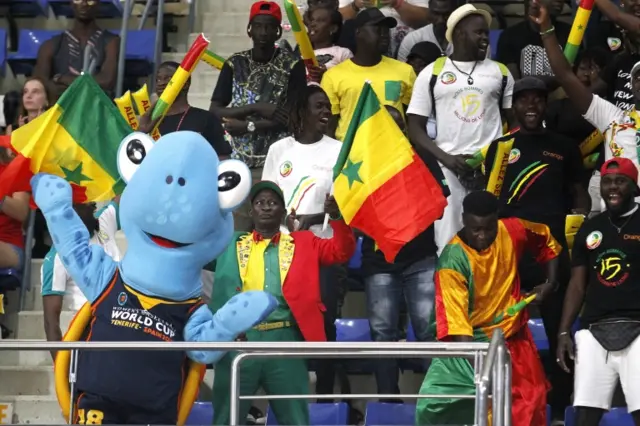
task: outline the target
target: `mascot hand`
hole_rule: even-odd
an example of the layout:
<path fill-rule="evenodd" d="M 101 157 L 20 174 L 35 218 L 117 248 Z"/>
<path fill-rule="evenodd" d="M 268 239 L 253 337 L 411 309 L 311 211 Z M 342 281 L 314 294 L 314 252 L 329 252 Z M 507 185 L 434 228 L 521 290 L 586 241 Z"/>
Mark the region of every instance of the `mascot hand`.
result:
<path fill-rule="evenodd" d="M 31 186 L 35 202 L 40 210 L 45 214 L 57 208 L 72 204 L 72 189 L 69 183 L 62 178 L 49 174 L 41 173 L 35 175 L 31 180 Z"/>
<path fill-rule="evenodd" d="M 221 308 L 216 312 L 215 316 L 233 336 L 233 339 L 266 319 L 278 306 L 278 302 L 275 297 L 268 293 L 261 291 L 247 291 L 236 295 L 232 298 Z"/>

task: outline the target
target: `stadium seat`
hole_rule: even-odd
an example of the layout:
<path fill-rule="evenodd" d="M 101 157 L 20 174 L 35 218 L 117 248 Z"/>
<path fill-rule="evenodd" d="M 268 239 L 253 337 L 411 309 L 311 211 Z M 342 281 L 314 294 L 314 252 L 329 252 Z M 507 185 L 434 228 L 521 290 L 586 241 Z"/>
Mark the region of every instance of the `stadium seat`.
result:
<path fill-rule="evenodd" d="M 49 2 L 46 0 L 9 0 L 9 12 L 13 18 L 20 18 L 42 16 L 48 17 L 49 11 Z"/>
<path fill-rule="evenodd" d="M 340 426 L 348 424 L 348 417 L 349 409 L 347 403 L 343 402 L 338 403 L 309 403 L 309 420 L 311 426 Z M 277 420 L 270 406 L 269 405 L 266 421 L 266 426 L 278 426 Z"/>
<path fill-rule="evenodd" d="M 0 76 L 4 76 L 5 72 L 6 59 L 7 55 L 7 33 L 5 29 L 0 29 Z"/>
<path fill-rule="evenodd" d="M 363 237 L 359 237 L 357 240 L 356 250 L 355 251 L 348 263 L 348 268 L 353 269 L 360 269 L 362 265 L 362 247 Z"/>
<path fill-rule="evenodd" d="M 368 319 L 364 318 L 357 319 L 338 319 L 335 321 L 336 329 L 336 342 L 371 342 L 371 332 Z M 351 374 L 367 374 L 373 372 L 373 364 L 371 359 L 345 359 L 343 362 L 348 373 Z"/>
<path fill-rule="evenodd" d="M 338 342 L 371 342 L 371 333 L 368 319 L 362 318 L 357 319 L 337 319 L 335 322 L 337 335 L 336 340 Z"/>
<path fill-rule="evenodd" d="M 123 9 L 119 0 L 99 0 L 99 4 L 100 2 L 97 18 L 118 18 L 123 16 Z M 73 17 L 72 7 L 69 0 L 48 0 L 55 16 Z"/>
<path fill-rule="evenodd" d="M 18 51 L 8 55 L 7 61 L 12 70 L 15 75 L 31 75 L 37 56 L 40 46 L 46 41 L 59 34 L 62 31 L 54 30 L 34 30 L 24 29 L 19 31 L 18 44 Z"/>
<path fill-rule="evenodd" d="M 598 426 L 634 426 L 634 422 L 632 416 L 627 411 L 627 407 L 616 407 L 605 413 Z M 574 407 L 567 407 L 565 411 L 565 426 L 576 426 L 575 417 L 575 411 Z"/>
<path fill-rule="evenodd" d="M 152 65 L 154 56 L 155 36 L 155 30 L 129 30 L 125 51 L 126 63 L 125 75 L 134 77 L 147 76 L 152 73 Z M 37 56 L 40 46 L 46 41 L 61 33 L 59 30 L 32 30 L 25 29 L 20 30 L 18 44 L 18 51 L 8 55 L 8 62 L 15 75 L 31 75 Z"/>
<path fill-rule="evenodd" d="M 0 291 L 10 291 L 15 290 L 19 288 L 21 283 L 22 275 L 18 270 L 9 268 L 2 268 L 0 271 Z"/>
<path fill-rule="evenodd" d="M 539 352 L 545 351 L 549 351 L 549 345 L 547 337 L 542 320 L 543 319 L 537 318 L 535 319 L 529 319 L 528 324 L 530 330 L 532 334 L 534 341 Z"/>
<path fill-rule="evenodd" d="M 489 35 L 490 47 L 492 59 L 496 60 L 495 59 L 497 54 L 498 46 L 498 41 L 502 30 L 498 29 L 493 29 L 495 30 L 490 30 Z"/>
<path fill-rule="evenodd" d="M 199 426 L 208 426 L 212 424 L 214 411 L 213 407 L 211 402 L 196 401 L 193 406 L 189 415 L 186 421 L 186 425 Z"/>
<path fill-rule="evenodd" d="M 366 408 L 364 424 L 366 426 L 413 426 L 415 423 L 415 418 L 416 404 L 398 404 L 374 402 L 368 402 Z"/>

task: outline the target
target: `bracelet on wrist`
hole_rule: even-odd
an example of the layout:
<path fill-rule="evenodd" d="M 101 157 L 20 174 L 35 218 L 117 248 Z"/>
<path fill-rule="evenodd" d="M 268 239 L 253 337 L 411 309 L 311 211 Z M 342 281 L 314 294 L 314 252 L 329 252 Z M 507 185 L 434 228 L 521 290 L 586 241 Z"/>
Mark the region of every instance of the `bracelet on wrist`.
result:
<path fill-rule="evenodd" d="M 558 333 L 558 337 L 564 336 L 565 335 L 569 335 L 569 332 L 567 331 L 562 332 Z"/>
<path fill-rule="evenodd" d="M 541 31 L 539 34 L 542 36 L 548 35 L 554 32 L 555 31 L 555 27 L 553 26 L 551 27 L 545 31 Z"/>

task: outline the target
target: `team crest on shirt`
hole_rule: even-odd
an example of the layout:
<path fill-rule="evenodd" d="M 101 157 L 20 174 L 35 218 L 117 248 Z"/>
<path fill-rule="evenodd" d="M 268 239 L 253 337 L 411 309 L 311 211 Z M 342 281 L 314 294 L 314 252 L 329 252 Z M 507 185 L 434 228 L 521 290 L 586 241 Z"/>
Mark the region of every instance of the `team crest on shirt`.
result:
<path fill-rule="evenodd" d="M 516 162 L 520 159 L 521 154 L 519 149 L 515 148 L 511 150 L 508 161 L 508 164 L 512 164 Z"/>
<path fill-rule="evenodd" d="M 599 231 L 592 231 L 588 236 L 586 240 L 586 244 L 588 249 L 592 250 L 596 248 L 601 244 L 603 237 L 602 233 Z"/>
<path fill-rule="evenodd" d="M 446 85 L 450 84 L 455 83 L 457 79 L 456 75 L 453 72 L 447 71 L 441 75 L 441 82 Z"/>
<path fill-rule="evenodd" d="M 280 174 L 282 177 L 286 177 L 290 175 L 292 171 L 292 164 L 289 160 L 286 161 L 280 165 Z"/>
<path fill-rule="evenodd" d="M 118 303 L 120 306 L 124 306 L 126 303 L 128 299 L 128 297 L 126 293 L 125 292 L 121 292 L 118 296 Z"/>
<path fill-rule="evenodd" d="M 611 51 L 615 51 L 619 49 L 622 45 L 621 40 L 620 38 L 610 37 L 608 37 L 607 40 L 608 47 L 609 47 Z"/>

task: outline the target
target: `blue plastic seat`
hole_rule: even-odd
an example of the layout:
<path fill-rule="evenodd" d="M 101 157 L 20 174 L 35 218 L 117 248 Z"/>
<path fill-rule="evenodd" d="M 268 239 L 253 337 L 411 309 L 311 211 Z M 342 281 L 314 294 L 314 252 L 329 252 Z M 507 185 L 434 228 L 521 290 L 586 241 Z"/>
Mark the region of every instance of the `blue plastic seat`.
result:
<path fill-rule="evenodd" d="M 542 319 L 537 318 L 535 319 L 529 319 L 528 324 L 530 330 L 532 334 L 534 341 L 539 352 L 548 351 L 549 349 L 549 345 L 545 329 L 543 323 Z"/>
<path fill-rule="evenodd" d="M 155 29 L 147 30 L 130 30 L 128 33 L 125 51 L 126 59 L 125 75 L 135 77 L 141 77 L 150 75 L 153 71 L 154 54 L 156 35 Z"/>
<path fill-rule="evenodd" d="M 14 53 L 9 54 L 7 60 L 15 75 L 30 75 L 35 64 L 40 46 L 48 40 L 61 33 L 59 30 L 34 30 L 24 29 L 19 31 L 18 44 L 18 51 Z"/>
<path fill-rule="evenodd" d="M 348 424 L 348 415 L 349 411 L 348 406 L 344 401 L 339 403 L 309 403 L 309 420 L 311 426 L 343 426 Z M 270 406 L 269 405 L 266 421 L 266 426 L 278 426 L 277 419 Z"/>
<path fill-rule="evenodd" d="M 415 423 L 416 404 L 400 404 L 373 402 L 368 402 L 366 408 L 364 426 L 413 426 Z"/>
<path fill-rule="evenodd" d="M 195 426 L 208 426 L 212 424 L 214 411 L 213 407 L 211 402 L 196 401 L 193 406 L 185 424 Z"/>
<path fill-rule="evenodd" d="M 99 0 L 99 6 L 97 18 L 118 18 L 123 16 L 123 9 L 119 0 Z M 68 0 L 48 0 L 48 1 L 55 16 L 73 17 L 73 13 L 71 5 Z"/>
<path fill-rule="evenodd" d="M 495 59 L 497 54 L 498 41 L 502 30 L 498 29 L 494 30 L 490 30 L 489 35 L 489 39 L 492 59 Z"/>
<path fill-rule="evenodd" d="M 609 412 L 605 413 L 598 426 L 635 426 L 632 416 L 628 412 L 626 407 L 617 407 L 611 409 Z M 576 426 L 575 417 L 575 407 L 567 407 L 565 411 L 565 426 Z"/>
<path fill-rule="evenodd" d="M 358 318 L 356 319 L 338 319 L 335 321 L 336 329 L 336 342 L 371 342 L 371 333 L 369 321 L 365 318 Z"/>
<path fill-rule="evenodd" d="M 356 250 L 355 251 L 348 263 L 348 268 L 353 269 L 360 269 L 362 265 L 362 247 L 363 237 L 359 237 L 357 240 Z"/>
<path fill-rule="evenodd" d="M 371 333 L 369 321 L 365 318 L 359 318 L 357 319 L 338 319 L 335 321 L 336 329 L 336 342 L 371 342 Z M 345 359 L 343 362 L 348 373 L 353 374 L 370 374 L 373 370 L 373 363 L 371 359 Z"/>
<path fill-rule="evenodd" d="M 8 0 L 10 15 L 17 18 L 43 16 L 47 17 L 49 12 L 49 4 L 48 0 Z"/>
<path fill-rule="evenodd" d="M 7 33 L 5 29 L 0 29 L 0 76 L 5 76 L 5 69 L 7 54 Z"/>
<path fill-rule="evenodd" d="M 10 268 L 2 268 L 0 271 L 0 291 L 11 291 L 20 288 L 21 283 L 22 275 L 18 270 Z"/>

